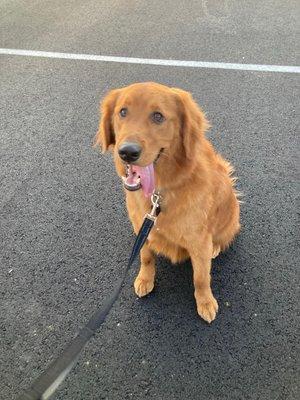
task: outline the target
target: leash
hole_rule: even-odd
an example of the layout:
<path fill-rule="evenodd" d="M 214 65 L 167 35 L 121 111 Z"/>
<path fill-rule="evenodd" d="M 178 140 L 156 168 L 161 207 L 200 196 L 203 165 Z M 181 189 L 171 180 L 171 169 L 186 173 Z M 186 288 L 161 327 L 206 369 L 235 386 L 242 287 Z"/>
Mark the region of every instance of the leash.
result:
<path fill-rule="evenodd" d="M 47 369 L 36 379 L 32 385 L 19 396 L 17 400 L 46 400 L 50 398 L 72 369 L 79 357 L 81 351 L 91 338 L 97 331 L 105 320 L 108 314 L 113 306 L 119 295 L 129 269 L 139 253 L 147 238 L 160 212 L 160 194 L 154 193 L 151 197 L 152 207 L 150 213 L 145 215 L 143 223 L 137 236 L 127 265 L 121 277 L 118 281 L 111 295 L 105 301 L 101 308 L 94 313 L 84 327 L 80 329 L 76 337 L 72 340 L 68 344 L 57 359 L 51 363 Z"/>

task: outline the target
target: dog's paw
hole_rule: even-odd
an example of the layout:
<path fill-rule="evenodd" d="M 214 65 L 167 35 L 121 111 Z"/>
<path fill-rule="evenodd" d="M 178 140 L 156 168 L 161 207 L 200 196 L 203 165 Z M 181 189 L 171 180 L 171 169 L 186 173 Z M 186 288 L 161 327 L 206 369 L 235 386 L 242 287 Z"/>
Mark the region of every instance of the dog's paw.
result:
<path fill-rule="evenodd" d="M 134 285 L 135 292 L 138 297 L 142 297 L 147 295 L 148 294 L 153 290 L 154 286 L 154 282 L 153 280 L 149 280 L 143 279 L 138 276 L 137 277 L 135 280 Z"/>
<path fill-rule="evenodd" d="M 215 298 L 213 296 L 207 300 L 203 300 L 203 299 L 197 301 L 197 309 L 198 313 L 206 322 L 211 323 L 216 317 L 216 315 L 218 311 L 218 304 Z"/>

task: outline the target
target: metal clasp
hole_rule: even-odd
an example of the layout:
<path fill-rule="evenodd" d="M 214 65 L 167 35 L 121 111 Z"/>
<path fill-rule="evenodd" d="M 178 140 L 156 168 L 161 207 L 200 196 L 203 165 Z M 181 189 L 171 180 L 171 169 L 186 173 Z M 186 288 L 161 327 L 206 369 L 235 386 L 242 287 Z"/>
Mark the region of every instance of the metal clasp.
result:
<path fill-rule="evenodd" d="M 148 218 L 155 222 L 157 217 L 156 212 L 157 208 L 159 207 L 160 195 L 157 193 L 153 193 L 151 197 L 151 199 L 152 207 L 150 213 L 146 214 L 146 218 Z"/>

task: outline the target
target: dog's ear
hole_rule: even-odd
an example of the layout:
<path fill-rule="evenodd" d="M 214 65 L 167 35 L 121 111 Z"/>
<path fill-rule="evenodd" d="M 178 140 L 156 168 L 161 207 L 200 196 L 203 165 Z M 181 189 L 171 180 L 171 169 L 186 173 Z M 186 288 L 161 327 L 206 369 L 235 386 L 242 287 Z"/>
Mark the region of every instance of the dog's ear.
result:
<path fill-rule="evenodd" d="M 106 95 L 101 104 L 101 116 L 99 124 L 98 132 L 96 134 L 94 142 L 94 146 L 100 145 L 102 149 L 102 153 L 113 147 L 115 143 L 115 138 L 113 126 L 113 114 L 116 102 L 120 92 L 120 89 L 116 89 L 111 91 Z"/>
<path fill-rule="evenodd" d="M 190 93 L 180 89 L 176 88 L 172 88 L 179 98 L 179 104 L 181 123 L 181 136 L 186 160 L 189 161 L 193 160 L 195 153 L 197 149 L 197 142 L 200 142 L 205 132 L 210 126 L 204 114 L 200 108 L 194 100 Z"/>

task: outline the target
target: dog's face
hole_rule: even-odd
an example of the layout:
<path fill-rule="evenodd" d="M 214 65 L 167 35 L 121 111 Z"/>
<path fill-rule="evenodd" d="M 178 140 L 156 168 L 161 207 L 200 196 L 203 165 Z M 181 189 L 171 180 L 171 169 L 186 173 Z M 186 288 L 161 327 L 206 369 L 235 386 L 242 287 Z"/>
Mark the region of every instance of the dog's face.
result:
<path fill-rule="evenodd" d="M 102 104 L 102 116 L 95 142 L 101 144 L 103 151 L 110 149 L 114 150 L 115 157 L 125 163 L 137 165 L 143 167 L 152 163 L 157 159 L 161 152 L 175 157 L 178 152 L 178 159 L 188 158 L 192 159 L 196 141 L 208 126 L 203 114 L 193 100 L 190 94 L 179 89 L 170 88 L 156 83 L 138 83 L 124 88 L 111 91 L 105 98 Z"/>

